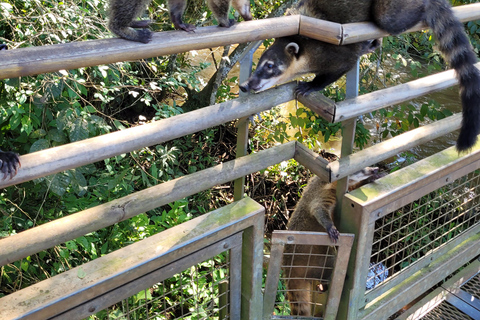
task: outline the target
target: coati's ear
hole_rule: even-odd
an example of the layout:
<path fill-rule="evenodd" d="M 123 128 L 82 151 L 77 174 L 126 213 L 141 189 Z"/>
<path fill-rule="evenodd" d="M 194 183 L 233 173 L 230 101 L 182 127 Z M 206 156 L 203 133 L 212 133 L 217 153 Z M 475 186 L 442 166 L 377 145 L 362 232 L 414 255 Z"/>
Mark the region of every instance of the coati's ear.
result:
<path fill-rule="evenodd" d="M 380 39 L 375 39 L 362 42 L 362 50 L 361 54 L 365 54 L 370 53 L 374 51 L 382 45 L 382 38 L 378 38 Z"/>
<path fill-rule="evenodd" d="M 290 43 L 286 45 L 285 50 L 288 54 L 297 56 L 299 51 L 299 46 L 298 44 L 294 42 L 290 42 Z"/>

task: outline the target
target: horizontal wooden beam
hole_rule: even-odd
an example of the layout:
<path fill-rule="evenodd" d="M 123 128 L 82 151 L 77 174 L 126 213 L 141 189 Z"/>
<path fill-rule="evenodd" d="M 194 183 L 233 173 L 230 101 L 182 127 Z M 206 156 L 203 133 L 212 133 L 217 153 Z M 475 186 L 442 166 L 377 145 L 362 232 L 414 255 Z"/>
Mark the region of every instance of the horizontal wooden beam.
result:
<path fill-rule="evenodd" d="M 59 244 L 130 218 L 142 213 L 159 207 L 202 191 L 264 169 L 272 165 L 294 158 L 296 142 L 292 141 L 288 143 L 268 149 L 231 161 L 169 181 L 159 185 L 142 190 L 121 198 L 47 223 L 0 240 L 0 266 L 8 264 Z"/>
<path fill-rule="evenodd" d="M 461 114 L 457 114 L 446 118 L 418 128 L 404 133 L 360 151 L 342 158 L 336 161 L 330 163 L 327 167 L 330 171 L 330 181 L 335 181 L 354 173 L 366 167 L 389 158 L 403 151 L 410 149 L 415 146 L 425 143 L 459 129 L 461 124 Z"/>
<path fill-rule="evenodd" d="M 153 34 L 152 41 L 146 44 L 115 38 L 67 43 L 37 47 L 21 48 L 13 50 L 2 51 L 0 66 L 0 79 L 31 75 L 112 63 L 122 61 L 130 61 L 177 53 L 251 41 L 263 40 L 274 37 L 281 37 L 299 34 L 323 41 L 335 44 L 349 44 L 365 40 L 382 37 L 388 35 L 372 23 L 362 23 L 340 24 L 298 15 L 292 15 L 267 19 L 242 22 L 236 24 L 230 28 L 220 28 L 216 26 L 197 28 L 195 32 L 173 31 L 157 32 Z M 453 8 L 455 15 L 462 21 L 467 21 L 480 19 L 480 4 L 477 3 Z M 424 25 L 419 25 L 406 32 L 424 29 Z"/>
<path fill-rule="evenodd" d="M 348 99 L 337 103 L 335 109 L 333 123 L 340 122 L 392 105 L 413 99 L 420 96 L 447 88 L 457 84 L 454 70 L 448 70 L 412 81 L 370 93 L 362 95 L 352 99 Z M 480 62 L 474 65 L 480 69 Z"/>
<path fill-rule="evenodd" d="M 0 79 L 54 72 L 62 69 L 66 70 L 111 63 L 122 61 L 129 61 L 154 57 L 226 45 L 251 41 L 262 40 L 273 37 L 280 37 L 298 34 L 300 15 L 294 15 L 267 19 L 242 22 L 236 24 L 229 28 L 223 28 L 215 26 L 197 28 L 195 32 L 173 31 L 157 32 L 153 34 L 152 41 L 146 44 L 116 38 L 77 42 L 16 49 L 1 52 L 0 73 Z"/>
<path fill-rule="evenodd" d="M 0 188 L 9 186 L 70 169 L 143 148 L 147 146 L 158 144 L 228 122 L 238 118 L 245 117 L 267 110 L 277 105 L 294 99 L 295 83 L 289 83 L 263 92 L 236 99 L 147 124 L 52 148 L 20 156 L 22 166 L 15 177 L 10 180 L 0 180 Z"/>
<path fill-rule="evenodd" d="M 339 45 L 342 40 L 342 26 L 341 24 L 319 19 L 314 18 L 306 16 L 300 16 L 300 25 L 299 34 L 310 38 L 322 41 L 333 44 Z"/>
<path fill-rule="evenodd" d="M 295 154 L 294 159 L 325 181 L 328 181 L 330 177 L 330 171 L 326 166 L 330 163 L 321 156 L 300 143 L 296 143 L 296 150 Z"/>

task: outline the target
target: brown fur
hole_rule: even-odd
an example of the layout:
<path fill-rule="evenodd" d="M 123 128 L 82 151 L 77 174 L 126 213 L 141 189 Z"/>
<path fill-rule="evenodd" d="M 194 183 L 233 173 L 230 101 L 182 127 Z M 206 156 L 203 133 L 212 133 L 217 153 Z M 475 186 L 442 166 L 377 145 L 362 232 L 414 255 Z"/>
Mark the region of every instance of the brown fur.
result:
<path fill-rule="evenodd" d="M 334 263 L 332 255 L 333 247 L 298 245 L 286 245 L 283 264 L 284 276 L 287 280 L 287 299 L 290 303 L 291 315 L 311 316 L 313 307 L 312 298 L 312 292 L 321 293 L 318 289 L 313 290 L 314 285 L 318 283 L 314 279 L 319 280 L 321 285 L 325 285 L 329 281 Z M 287 225 L 287 230 L 327 232 L 333 242 L 337 242 L 339 234 L 333 222 L 333 213 L 336 203 L 336 183 L 325 183 L 315 175 L 308 183 Z M 351 176 L 349 180 L 349 190 L 353 190 L 378 178 L 378 169 L 369 167 Z M 293 263 L 291 253 L 295 252 Z M 296 255 L 302 252 L 306 255 Z"/>
<path fill-rule="evenodd" d="M 149 21 L 136 21 L 135 19 L 139 17 L 152 0 L 110 0 L 110 12 L 109 29 L 117 35 L 125 39 L 140 42 L 147 43 L 151 40 L 152 34 L 148 29 Z M 183 22 L 182 17 L 186 7 L 186 0 L 168 0 L 169 11 L 172 22 L 177 30 L 193 31 L 195 28 L 194 26 Z M 219 26 L 225 27 L 229 27 L 235 23 L 228 18 L 228 13 L 232 0 L 207 0 L 209 6 L 219 23 Z M 252 20 L 252 16 L 250 12 L 250 4 L 248 0 L 233 0 L 233 6 L 245 20 Z M 140 30 L 133 29 L 138 27 Z"/>

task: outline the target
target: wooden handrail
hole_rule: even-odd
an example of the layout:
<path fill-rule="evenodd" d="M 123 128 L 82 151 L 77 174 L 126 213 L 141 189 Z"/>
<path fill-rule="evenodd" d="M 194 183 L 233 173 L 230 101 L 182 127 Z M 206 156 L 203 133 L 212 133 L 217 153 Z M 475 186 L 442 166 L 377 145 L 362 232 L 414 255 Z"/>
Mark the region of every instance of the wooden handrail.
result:
<path fill-rule="evenodd" d="M 22 166 L 15 177 L 10 180 L 0 180 L 0 188 L 6 187 L 91 163 L 153 145 L 158 144 L 228 122 L 238 118 L 245 117 L 267 110 L 277 105 L 294 99 L 295 83 L 289 83 L 258 94 L 232 100 L 151 123 L 75 142 L 20 156 Z"/>
<path fill-rule="evenodd" d="M 129 61 L 231 44 L 299 34 L 330 43 L 343 45 L 388 35 L 372 23 L 362 23 L 340 24 L 298 15 L 293 15 L 267 19 L 242 22 L 236 24 L 230 28 L 219 28 L 215 26 L 197 28 L 195 32 L 174 31 L 158 32 L 153 34 L 152 40 L 148 45 L 116 38 L 76 42 L 37 47 L 23 48 L 12 50 L 2 51 L 0 57 L 0 79 L 39 74 L 44 73 L 112 63 L 120 61 Z M 480 19 L 480 4 L 477 3 L 453 8 L 455 15 L 462 21 L 468 21 Z M 406 32 L 424 29 L 424 25 L 420 24 Z"/>

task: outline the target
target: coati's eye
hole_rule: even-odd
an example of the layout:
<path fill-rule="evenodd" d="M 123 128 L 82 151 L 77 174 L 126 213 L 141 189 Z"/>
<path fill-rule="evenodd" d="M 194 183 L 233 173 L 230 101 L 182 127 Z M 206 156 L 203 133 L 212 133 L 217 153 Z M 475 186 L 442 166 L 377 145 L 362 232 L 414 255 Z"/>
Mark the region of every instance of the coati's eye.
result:
<path fill-rule="evenodd" d="M 274 63 L 267 63 L 266 65 L 267 69 L 272 69 L 274 65 L 272 64 Z"/>

